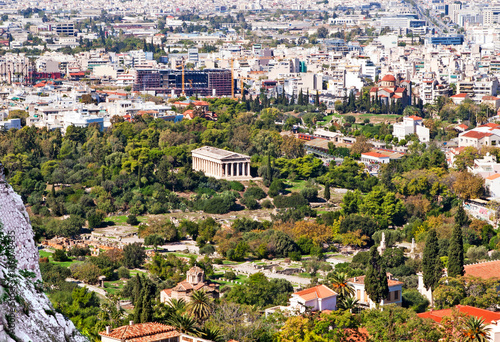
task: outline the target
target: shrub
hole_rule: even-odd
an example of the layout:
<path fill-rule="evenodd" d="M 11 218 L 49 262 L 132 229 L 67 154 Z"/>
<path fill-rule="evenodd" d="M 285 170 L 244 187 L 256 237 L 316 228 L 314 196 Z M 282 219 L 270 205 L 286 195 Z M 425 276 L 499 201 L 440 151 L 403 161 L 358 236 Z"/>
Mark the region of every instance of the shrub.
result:
<path fill-rule="evenodd" d="M 240 192 L 245 190 L 245 186 L 241 183 L 237 181 L 231 181 L 230 184 L 231 189 L 236 191 Z"/>
<path fill-rule="evenodd" d="M 215 247 L 213 245 L 207 244 L 205 245 L 199 249 L 200 254 L 209 255 L 215 253 Z"/>
<path fill-rule="evenodd" d="M 247 197 L 243 199 L 242 198 L 241 203 L 244 205 L 250 210 L 254 210 L 259 209 L 260 205 L 259 204 L 254 198 L 250 197 Z"/>
<path fill-rule="evenodd" d="M 281 180 L 277 179 L 273 180 L 269 188 L 268 194 L 270 197 L 274 197 L 278 196 L 280 192 L 284 190 L 284 186 Z"/>
<path fill-rule="evenodd" d="M 91 253 L 90 249 L 87 247 L 79 248 L 81 247 L 74 247 L 67 252 L 68 255 L 76 257 L 80 257 L 88 255 L 92 254 Z"/>
<path fill-rule="evenodd" d="M 288 257 L 293 261 L 300 261 L 302 256 L 300 252 L 296 251 L 292 252 L 290 252 L 288 253 Z"/>
<path fill-rule="evenodd" d="M 88 228 L 91 229 L 93 229 L 100 226 L 104 218 L 104 214 L 100 211 L 91 211 L 87 216 L 88 224 Z"/>
<path fill-rule="evenodd" d="M 61 262 L 70 261 L 70 257 L 69 259 L 64 250 L 59 250 L 58 248 L 53 254 L 53 260 L 59 262 Z"/>
<path fill-rule="evenodd" d="M 271 209 L 275 207 L 274 206 L 271 200 L 267 199 L 265 200 L 261 203 L 261 205 L 262 207 L 267 209 Z"/>
<path fill-rule="evenodd" d="M 136 216 L 132 214 L 128 216 L 126 222 L 129 224 L 134 226 L 139 224 L 139 222 Z"/>
<path fill-rule="evenodd" d="M 223 198 L 219 197 L 213 197 L 215 198 L 208 199 L 205 201 L 203 209 L 204 212 L 212 214 L 225 214 L 229 212 L 233 203 L 228 199 Z"/>
<path fill-rule="evenodd" d="M 221 258 L 214 258 L 213 260 L 213 264 L 222 265 L 223 263 L 223 259 Z"/>
<path fill-rule="evenodd" d="M 130 277 L 130 271 L 126 268 L 123 266 L 121 266 L 117 271 L 118 277 L 121 279 L 129 279 Z"/>
<path fill-rule="evenodd" d="M 312 188 L 306 187 L 300 191 L 300 194 L 309 202 L 317 198 L 318 194 L 318 190 L 316 188 Z"/>
<path fill-rule="evenodd" d="M 278 208 L 297 208 L 303 206 L 307 206 L 309 203 L 301 194 L 297 193 L 293 193 L 293 194 L 289 196 L 285 196 L 281 195 L 274 198 L 274 205 Z"/>
<path fill-rule="evenodd" d="M 236 274 L 232 271 L 226 271 L 224 275 L 224 278 L 230 280 L 235 280 L 237 278 Z"/>
<path fill-rule="evenodd" d="M 266 197 L 266 193 L 259 187 L 253 186 L 254 187 L 249 187 L 244 194 L 244 196 L 245 198 L 250 197 L 255 199 L 258 200 L 262 199 Z"/>

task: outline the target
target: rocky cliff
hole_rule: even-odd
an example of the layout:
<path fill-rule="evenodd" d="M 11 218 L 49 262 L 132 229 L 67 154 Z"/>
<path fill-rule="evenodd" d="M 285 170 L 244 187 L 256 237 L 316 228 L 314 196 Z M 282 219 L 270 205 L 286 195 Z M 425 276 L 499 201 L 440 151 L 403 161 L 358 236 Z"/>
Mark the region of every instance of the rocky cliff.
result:
<path fill-rule="evenodd" d="M 43 293 L 38 258 L 38 252 L 34 240 L 34 235 L 29 218 L 21 198 L 4 179 L 3 168 L 0 163 L 0 342 L 28 341 L 37 342 L 62 342 L 66 341 L 83 342 L 88 341 L 76 329 L 73 323 L 55 311 L 46 295 Z"/>

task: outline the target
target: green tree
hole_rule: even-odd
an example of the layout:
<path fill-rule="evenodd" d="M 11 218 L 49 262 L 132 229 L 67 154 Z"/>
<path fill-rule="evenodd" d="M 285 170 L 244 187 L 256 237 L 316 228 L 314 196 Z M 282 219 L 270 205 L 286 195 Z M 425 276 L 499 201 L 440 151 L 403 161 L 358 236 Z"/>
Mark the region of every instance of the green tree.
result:
<path fill-rule="evenodd" d="M 137 268 L 141 266 L 144 262 L 146 255 L 144 248 L 140 243 L 133 243 L 125 246 L 123 250 L 124 254 L 122 264 L 128 268 Z"/>
<path fill-rule="evenodd" d="M 141 317 L 141 322 L 144 323 L 151 322 L 153 317 L 153 316 L 151 299 L 152 295 L 148 285 L 143 289 L 142 294 L 142 309 L 140 319 Z"/>
<path fill-rule="evenodd" d="M 388 284 L 387 273 L 384 266 L 376 247 L 372 246 L 370 250 L 369 266 L 366 274 L 365 281 L 366 292 L 370 298 L 378 307 L 382 299 L 387 298 L 389 291 Z"/>
<path fill-rule="evenodd" d="M 456 224 L 453 229 L 451 241 L 449 246 L 448 255 L 447 271 L 448 277 L 452 277 L 463 276 L 465 272 L 464 267 L 464 248 L 463 243 L 462 228 L 460 225 Z"/>
<path fill-rule="evenodd" d="M 153 246 L 155 251 L 156 251 L 158 246 L 163 244 L 164 243 L 164 239 L 160 236 L 156 234 L 152 234 L 145 237 L 144 242 L 145 245 L 148 246 Z"/>
<path fill-rule="evenodd" d="M 463 227 L 468 226 L 470 221 L 462 205 L 459 205 L 457 211 L 455 215 L 455 223 L 461 227 Z"/>
<path fill-rule="evenodd" d="M 422 263 L 423 265 L 423 279 L 425 287 L 429 290 L 429 289 L 434 290 L 437 286 L 442 276 L 442 270 L 443 266 L 441 260 L 439 256 L 439 247 L 437 235 L 435 230 L 431 229 L 428 233 L 424 250 Z"/>
<path fill-rule="evenodd" d="M 330 190 L 330 184 L 331 183 L 327 182 L 325 184 L 324 194 L 324 198 L 328 201 L 329 201 L 331 197 Z"/>

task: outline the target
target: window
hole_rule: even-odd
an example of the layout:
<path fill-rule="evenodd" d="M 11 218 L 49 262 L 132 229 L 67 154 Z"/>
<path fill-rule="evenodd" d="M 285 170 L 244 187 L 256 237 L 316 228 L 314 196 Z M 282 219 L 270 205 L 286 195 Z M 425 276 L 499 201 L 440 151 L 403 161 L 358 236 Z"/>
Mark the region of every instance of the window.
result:
<path fill-rule="evenodd" d="M 399 298 L 399 291 L 395 291 L 394 294 L 394 300 L 398 300 Z"/>
<path fill-rule="evenodd" d="M 361 300 L 361 291 L 358 289 L 356 292 L 356 299 Z"/>

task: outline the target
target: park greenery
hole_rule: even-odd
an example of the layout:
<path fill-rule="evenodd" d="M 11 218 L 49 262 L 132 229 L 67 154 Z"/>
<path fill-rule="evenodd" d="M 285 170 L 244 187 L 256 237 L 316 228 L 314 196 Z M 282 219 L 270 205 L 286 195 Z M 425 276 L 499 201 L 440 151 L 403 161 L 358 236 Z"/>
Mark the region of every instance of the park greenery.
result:
<path fill-rule="evenodd" d="M 219 119 L 214 122 L 198 118 L 171 123 L 145 115 L 131 123 L 114 116 L 112 126 L 102 131 L 94 125 L 85 128 L 69 127 L 65 133 L 30 127 L 0 133 L 0 153 L 7 179 L 28 205 L 37 241 L 59 236 L 72 238 L 108 225 L 107 217 L 122 215 L 126 224 L 135 229 L 144 243 L 129 244 L 122 250 L 110 249 L 93 256 L 88 248 L 58 250 L 40 260 L 45 289 L 56 309 L 69 317 L 84 334 L 95 340 L 106 325 L 117 326 L 133 322 L 157 321 L 175 326 L 183 331 L 214 340 L 269 341 L 335 340 L 341 341 L 346 329 L 354 334 L 368 333 L 376 341 L 408 340 L 408 332 L 401 329 L 382 329 L 389 321 L 406 324 L 420 340 L 436 341 L 444 335 L 440 330 L 417 317 L 414 313 L 425 311 L 430 302 L 417 292 L 417 272 L 423 271 L 426 288 L 432 289 L 436 308 L 448 308 L 459 303 L 488 308 L 500 304 L 495 292 L 497 281 L 464 280 L 464 264 L 497 258 L 500 238 L 496 230 L 484 221 L 468 218 L 461 204 L 464 200 L 481 197 L 485 192 L 483 180 L 466 171 L 474 157 L 485 153 L 500 154 L 497 148 L 482 150 L 466 149 L 464 155 L 457 157 L 457 168 L 448 168 L 444 153 L 433 144 L 421 144 L 414 138 L 403 158 L 380 166 L 377 178 L 371 175 L 359 161 L 360 154 L 372 148 L 367 140 L 373 136 L 390 144 L 401 144 L 390 135 L 390 126 L 385 124 L 357 123 L 345 115 L 345 124 L 332 128 L 359 137 L 350 148 L 329 146 L 332 153 L 344 158 L 342 164 L 330 163 L 327 167 L 320 158 L 306 153 L 303 142 L 283 133 L 304 119 L 313 126 L 324 119 L 319 111 L 292 115 L 284 110 L 310 109 L 302 93 L 297 105 L 280 98 L 236 101 L 228 99 L 206 99 Z M 214 264 L 264 260 L 287 259 L 300 263 L 312 285 L 324 284 L 341 292 L 339 311 L 319 316 L 315 313 L 289 318 L 277 314 L 266 317 L 261 315 L 262 309 L 285 304 L 295 288 L 285 279 L 268 279 L 262 274 L 252 275 L 237 285 L 222 285 L 223 298 L 214 300 L 199 292 L 196 304 L 178 302 L 167 305 L 159 303 L 159 292 L 182 281 L 191 266 L 200 266 L 211 281 L 220 281 L 221 274 L 214 271 Z M 204 144 L 251 155 L 251 173 L 263 180 L 243 182 L 218 180 L 192 170 L 190 151 Z M 360 311 L 349 290 L 344 290 L 347 278 L 366 275 L 370 298 L 382 299 L 387 295 L 386 271 L 404 282 L 403 308 Z M 95 285 L 102 276 L 118 288 L 105 299 L 65 281 L 68 276 Z M 194 240 L 202 256 L 163 253 L 161 246 L 187 239 Z M 348 262 L 332 265 L 324 259 L 344 246 L 361 250 Z M 409 258 L 407 251 L 394 245 L 413 240 L 424 246 L 423 260 Z M 203 212 L 203 218 L 175 222 L 168 215 L 173 212 Z M 211 216 L 244 213 L 224 226 Z M 130 300 L 135 309 L 127 312 L 117 309 L 117 300 Z M 250 218 L 256 210 L 268 213 L 269 221 L 257 221 Z M 380 256 L 374 247 L 380 243 L 383 232 L 388 247 Z M 448 267 L 448 278 L 441 279 L 441 265 Z M 335 196 L 335 188 L 347 189 L 344 196 Z M 436 136 L 444 137 L 447 133 L 436 127 Z M 227 278 L 242 280 L 227 270 Z M 320 204 L 324 210 L 315 210 L 311 204 Z"/>

